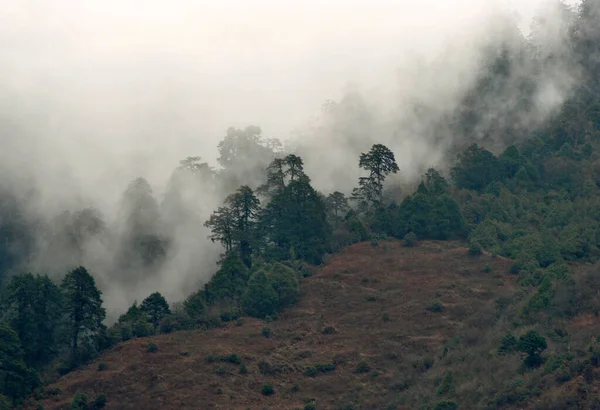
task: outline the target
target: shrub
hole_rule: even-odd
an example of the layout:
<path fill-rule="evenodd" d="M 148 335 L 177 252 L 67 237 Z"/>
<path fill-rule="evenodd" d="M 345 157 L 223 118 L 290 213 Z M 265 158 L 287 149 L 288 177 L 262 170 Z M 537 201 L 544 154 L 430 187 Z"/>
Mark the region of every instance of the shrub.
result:
<path fill-rule="evenodd" d="M 120 332 L 121 340 L 124 341 L 130 340 L 133 336 L 133 335 L 132 331 L 130 327 L 126 325 L 121 325 L 120 328 Z"/>
<path fill-rule="evenodd" d="M 485 273 L 490 273 L 491 271 L 491 265 L 488 263 L 487 262 L 484 266 L 483 271 Z"/>
<path fill-rule="evenodd" d="M 333 371 L 337 367 L 332 363 L 328 363 L 324 364 L 318 364 L 315 366 L 318 371 L 324 373 Z"/>
<path fill-rule="evenodd" d="M 311 403 L 307 403 L 304 407 L 304 410 L 316 410 L 316 404 L 313 402 L 309 402 Z"/>
<path fill-rule="evenodd" d="M 87 410 L 88 403 L 87 396 L 81 392 L 77 392 L 73 397 L 73 398 L 70 405 L 70 410 Z"/>
<path fill-rule="evenodd" d="M 364 361 L 362 361 L 358 363 L 356 369 L 355 367 L 354 373 L 359 374 L 368 373 L 371 369 L 369 365 Z"/>
<path fill-rule="evenodd" d="M 370 296 L 367 296 L 366 300 L 370 302 L 375 302 L 377 300 L 376 296 L 372 295 L 368 295 Z"/>
<path fill-rule="evenodd" d="M 417 235 L 412 232 L 408 232 L 404 237 L 404 246 L 407 247 L 413 247 L 416 245 L 417 239 Z"/>
<path fill-rule="evenodd" d="M 455 393 L 455 389 L 453 376 L 452 372 L 447 372 L 444 376 L 441 382 L 436 394 L 439 396 L 453 395 Z"/>
<path fill-rule="evenodd" d="M 214 363 L 217 359 L 214 355 L 210 354 L 205 357 L 206 362 L 210 363 Z"/>
<path fill-rule="evenodd" d="M 240 368 L 239 373 L 243 375 L 247 374 L 248 372 L 248 370 L 245 364 L 242 363 L 240 366 Z"/>
<path fill-rule="evenodd" d="M 254 317 L 263 318 L 268 315 L 272 315 L 279 307 L 279 297 L 264 272 L 260 271 L 251 276 L 247 288 L 242 297 L 242 304 L 247 314 Z"/>
<path fill-rule="evenodd" d="M 472 243 L 469 247 L 469 254 L 476 256 L 478 256 L 482 254 L 482 249 L 480 245 L 476 243 Z"/>
<path fill-rule="evenodd" d="M 515 336 L 510 333 L 507 333 L 502 339 L 500 345 L 498 349 L 498 354 L 502 355 L 506 354 L 511 353 L 517 350 L 518 341 L 517 340 Z"/>
<path fill-rule="evenodd" d="M 107 367 L 106 363 L 102 362 L 101 361 L 98 365 L 97 370 L 99 372 L 101 372 L 107 369 Z"/>
<path fill-rule="evenodd" d="M 304 374 L 308 377 L 314 377 L 317 375 L 318 371 L 316 367 L 311 366 L 306 368 Z"/>
<path fill-rule="evenodd" d="M 158 351 L 158 347 L 153 343 L 152 342 L 148 342 L 147 347 L 147 351 L 151 353 L 157 352 Z"/>
<path fill-rule="evenodd" d="M 425 309 L 431 312 L 438 313 L 443 311 L 443 306 L 440 302 L 436 301 L 435 301 Z"/>
<path fill-rule="evenodd" d="M 261 334 L 266 338 L 270 338 L 272 336 L 272 332 L 270 328 L 265 326 L 265 327 L 262 328 Z"/>
<path fill-rule="evenodd" d="M 434 407 L 434 410 L 457 410 L 458 406 L 456 402 L 444 400 L 445 401 L 438 401 Z"/>
<path fill-rule="evenodd" d="M 536 331 L 531 330 L 520 337 L 517 346 L 517 350 L 527 355 L 524 361 L 525 365 L 529 367 L 536 367 L 543 362 L 540 355 L 547 347 L 547 343 L 545 338 L 537 333 Z"/>
<path fill-rule="evenodd" d="M 96 410 L 98 410 L 104 408 L 107 402 L 107 398 L 106 395 L 102 394 L 98 396 L 97 396 L 95 400 L 92 402 L 91 409 Z"/>
<path fill-rule="evenodd" d="M 160 321 L 159 329 L 160 333 L 165 334 L 171 333 L 173 331 L 174 327 L 174 322 L 172 316 L 168 316 L 166 317 Z"/>
<path fill-rule="evenodd" d="M 275 394 L 275 391 L 273 385 L 269 383 L 265 384 L 264 384 L 261 389 L 261 393 L 266 396 L 269 396 Z"/>
<path fill-rule="evenodd" d="M 234 353 L 235 354 L 221 356 L 220 359 L 220 361 L 227 363 L 237 364 L 241 364 L 242 362 L 241 358 L 236 354 Z"/>
<path fill-rule="evenodd" d="M 383 312 L 382 315 L 382 320 L 385 322 L 389 321 L 390 319 L 389 313 L 387 312 Z"/>
<path fill-rule="evenodd" d="M 321 333 L 325 335 L 329 335 L 337 333 L 337 330 L 332 326 L 326 326 L 322 331 Z"/>

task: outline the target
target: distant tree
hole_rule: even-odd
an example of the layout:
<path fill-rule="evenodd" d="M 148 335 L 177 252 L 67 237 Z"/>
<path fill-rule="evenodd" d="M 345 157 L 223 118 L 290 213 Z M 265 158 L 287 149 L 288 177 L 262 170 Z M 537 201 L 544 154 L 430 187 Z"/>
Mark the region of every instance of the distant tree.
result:
<path fill-rule="evenodd" d="M 213 242 L 219 241 L 224 247 L 226 252 L 233 250 L 234 238 L 234 223 L 233 214 L 229 207 L 220 207 L 210 216 L 209 220 L 204 223 L 204 226 L 210 229 L 212 234 L 208 237 Z"/>
<path fill-rule="evenodd" d="M 290 154 L 285 157 L 284 161 L 288 168 L 284 174 L 290 178 L 290 181 L 296 181 L 301 177 L 305 175 L 303 169 L 303 162 L 302 158 L 294 154 Z"/>
<path fill-rule="evenodd" d="M 276 312 L 278 308 L 278 296 L 264 272 L 260 271 L 251 276 L 250 280 L 248 282 L 248 287 L 244 293 L 242 300 L 242 305 L 247 314 L 254 317 L 263 318 Z"/>
<path fill-rule="evenodd" d="M 228 197 L 225 201 L 231 211 L 234 229 L 233 232 L 233 239 L 237 246 L 242 260 L 249 268 L 251 265 L 251 258 L 253 251 L 253 246 L 256 241 L 256 222 L 260 209 L 260 202 L 250 187 L 246 186 L 242 186 L 233 194 Z"/>
<path fill-rule="evenodd" d="M 463 153 L 459 154 L 457 163 L 451 170 L 452 177 L 457 188 L 483 191 L 487 185 L 496 180 L 500 179 L 502 176 L 497 158 L 490 152 L 480 147 L 475 143 L 466 149 Z"/>
<path fill-rule="evenodd" d="M 375 144 L 368 153 L 363 153 L 360 155 L 359 166 L 364 169 L 370 172 L 369 177 L 361 177 L 359 180 L 359 187 L 353 190 L 352 199 L 358 201 L 359 206 L 362 210 L 366 210 L 372 206 L 379 206 L 383 201 L 383 183 L 386 177 L 391 173 L 397 173 L 399 169 L 392 151 L 382 144 Z"/>
<path fill-rule="evenodd" d="M 331 229 L 327 220 L 326 208 L 320 196 L 310 184 L 308 177 L 303 177 L 295 181 L 291 181 L 283 190 L 273 197 L 262 213 L 260 223 L 266 246 L 270 256 L 276 259 L 288 259 L 292 257 L 292 252 L 298 258 L 315 263 L 319 263 L 329 244 Z"/>
<path fill-rule="evenodd" d="M 40 383 L 39 377 L 36 372 L 27 367 L 24 361 L 19 339 L 16 333 L 6 324 L 0 323 L 0 398 L 4 395 L 13 399 L 21 398 L 31 393 Z"/>
<path fill-rule="evenodd" d="M 188 296 L 183 303 L 183 307 L 185 311 L 190 317 L 195 318 L 199 317 L 203 314 L 205 310 L 204 295 L 199 291 L 197 291 Z"/>
<path fill-rule="evenodd" d="M 519 338 L 517 345 L 517 350 L 527 355 L 524 362 L 530 367 L 534 367 L 542 362 L 540 354 L 547 348 L 547 343 L 545 338 L 537 333 L 536 331 L 530 330 Z"/>
<path fill-rule="evenodd" d="M 336 219 L 341 217 L 340 213 L 348 212 L 349 206 L 348 200 L 344 194 L 338 191 L 335 191 L 327 196 L 325 202 L 327 206 L 328 212 Z"/>
<path fill-rule="evenodd" d="M 438 171 L 433 168 L 429 168 L 424 177 L 424 183 L 428 194 L 435 196 L 444 195 L 447 191 L 448 187 L 448 183 L 444 177 Z"/>
<path fill-rule="evenodd" d="M 61 286 L 64 296 L 64 307 L 67 314 L 67 332 L 70 338 L 73 357 L 75 357 L 78 350 L 79 342 L 83 336 L 96 336 L 103 328 L 102 322 L 105 317 L 105 310 L 102 306 L 101 292 L 97 288 L 94 279 L 84 267 L 79 267 L 68 273 L 63 280 Z"/>
<path fill-rule="evenodd" d="M 235 304 L 239 304 L 248 280 L 248 269 L 235 252 L 229 252 L 222 262 L 220 268 L 211 279 L 207 285 L 206 296 L 209 303 L 223 300 L 232 302 Z"/>
<path fill-rule="evenodd" d="M 171 313 L 169 306 L 167 302 L 163 296 L 158 292 L 154 292 L 143 301 L 139 309 L 144 312 L 148 315 L 149 319 L 153 326 L 155 332 L 158 327 L 161 319 L 162 319 Z"/>
<path fill-rule="evenodd" d="M 269 281 L 278 296 L 279 303 L 278 304 L 279 307 L 287 307 L 295 303 L 299 296 L 299 283 L 294 270 L 286 266 L 276 262 L 268 271 L 267 274 Z"/>
<path fill-rule="evenodd" d="M 5 294 L 5 313 L 11 325 L 18 335 L 22 346 L 24 346 L 24 359 L 27 366 L 38 367 L 50 361 L 54 356 L 57 350 L 57 331 L 61 317 L 61 296 L 60 289 L 46 276 L 25 274 L 13 277 L 7 286 Z"/>

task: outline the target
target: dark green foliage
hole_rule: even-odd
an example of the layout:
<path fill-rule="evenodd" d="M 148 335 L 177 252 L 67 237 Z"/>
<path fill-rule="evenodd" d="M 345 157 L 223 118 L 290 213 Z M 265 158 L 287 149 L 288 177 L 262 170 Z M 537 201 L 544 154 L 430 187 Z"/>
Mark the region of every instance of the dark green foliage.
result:
<path fill-rule="evenodd" d="M 241 364 L 242 360 L 241 359 L 237 354 L 233 353 L 233 354 L 221 356 L 220 359 L 220 361 L 227 363 L 236 364 Z"/>
<path fill-rule="evenodd" d="M 77 355 L 81 340 L 83 336 L 98 335 L 103 328 L 102 322 L 105 317 L 105 310 L 102 306 L 101 292 L 97 289 L 94 278 L 89 274 L 85 268 L 79 267 L 66 275 L 62 282 L 61 287 L 64 295 L 63 302 L 67 317 L 67 333 L 71 341 L 72 358 L 74 359 Z"/>
<path fill-rule="evenodd" d="M 278 304 L 278 308 L 284 308 L 290 306 L 296 302 L 299 296 L 299 283 L 296 274 L 294 270 L 280 263 L 274 263 L 268 270 L 267 275 L 271 285 L 277 294 L 279 302 Z"/>
<path fill-rule="evenodd" d="M 434 313 L 438 313 L 443 311 L 444 309 L 443 305 L 439 302 L 438 301 L 434 301 L 433 303 L 426 307 L 426 311 L 427 310 Z"/>
<path fill-rule="evenodd" d="M 239 373 L 243 375 L 247 374 L 248 372 L 248 370 L 245 364 L 243 362 L 240 366 Z"/>
<path fill-rule="evenodd" d="M 154 353 L 158 351 L 158 347 L 154 343 L 150 342 L 148 342 L 147 347 L 147 351 L 151 353 Z"/>
<path fill-rule="evenodd" d="M 444 400 L 445 401 L 440 401 L 436 403 L 433 409 L 434 410 L 458 410 L 458 406 L 456 402 Z"/>
<path fill-rule="evenodd" d="M 452 372 L 447 372 L 444 376 L 436 393 L 439 396 L 451 396 L 455 394 L 455 389 L 454 380 Z"/>
<path fill-rule="evenodd" d="M 220 268 L 211 279 L 207 285 L 205 296 L 209 303 L 220 301 L 231 301 L 236 304 L 239 303 L 244 292 L 248 281 L 248 270 L 238 255 L 234 252 L 229 252 L 223 261 Z"/>
<path fill-rule="evenodd" d="M 470 254 L 474 256 L 478 256 L 482 254 L 482 250 L 480 245 L 476 243 L 471 243 L 469 246 L 469 254 Z"/>
<path fill-rule="evenodd" d="M 107 399 L 106 395 L 102 394 L 98 396 L 94 400 L 91 405 L 91 409 L 94 410 L 101 409 L 105 407 L 108 400 Z"/>
<path fill-rule="evenodd" d="M 311 402 L 306 404 L 305 405 L 303 409 L 304 410 L 316 410 L 317 408 L 315 403 L 313 402 Z"/>
<path fill-rule="evenodd" d="M 517 346 L 517 350 L 527 355 L 525 358 L 525 364 L 529 367 L 535 367 L 541 364 L 542 360 L 540 355 L 547 347 L 546 339 L 535 331 L 531 330 L 520 337 Z"/>
<path fill-rule="evenodd" d="M 242 306 L 244 310 L 248 315 L 259 318 L 264 318 L 265 316 L 274 314 L 277 310 L 279 305 L 279 299 L 277 294 L 264 272 L 260 271 L 252 275 L 252 276 L 248 282 L 247 288 L 242 297 Z"/>
<path fill-rule="evenodd" d="M 368 153 L 361 153 L 359 161 L 359 166 L 369 172 L 369 176 L 359 178 L 359 187 L 354 189 L 352 195 L 352 199 L 358 202 L 359 208 L 363 211 L 367 211 L 374 209 L 383 204 L 383 183 L 385 179 L 389 174 L 398 172 L 399 168 L 396 162 L 394 154 L 385 146 L 381 144 L 375 144 Z"/>
<path fill-rule="evenodd" d="M 498 349 L 498 354 L 503 355 L 511 353 L 516 351 L 517 350 L 518 342 L 515 336 L 510 333 L 508 333 L 502 338 L 501 343 Z"/>
<path fill-rule="evenodd" d="M 264 384 L 261 389 L 261 394 L 263 394 L 265 396 L 270 396 L 274 394 L 275 394 L 275 390 L 272 384 L 268 383 L 266 384 Z"/>
<path fill-rule="evenodd" d="M 149 320 L 152 324 L 155 331 L 159 325 L 161 320 L 165 317 L 170 314 L 170 309 L 168 304 L 164 297 L 157 291 L 146 298 L 142 303 L 140 307 L 140 310 L 148 315 Z"/>
<path fill-rule="evenodd" d="M 327 217 L 326 208 L 323 200 L 310 184 L 308 177 L 303 177 L 289 183 L 285 188 L 275 195 L 263 211 L 261 218 L 261 229 L 267 249 L 267 255 L 277 260 L 301 259 L 311 263 L 320 264 L 323 256 L 329 247 L 331 230 Z"/>
<path fill-rule="evenodd" d="M 358 363 L 354 371 L 354 373 L 359 374 L 367 373 L 370 372 L 371 369 L 367 362 L 363 361 L 362 361 Z"/>
<path fill-rule="evenodd" d="M 8 397 L 12 399 L 16 399 L 24 397 L 32 392 L 40 383 L 38 374 L 32 369 L 28 367 L 23 360 L 23 354 L 17 334 L 7 325 L 0 323 L 0 373 L 3 379 L 0 385 L 0 394 Z"/>
<path fill-rule="evenodd" d="M 39 367 L 47 363 L 56 356 L 58 348 L 57 331 L 62 317 L 61 312 L 61 296 L 60 289 L 46 276 L 26 274 L 13 277 L 6 287 L 4 305 L 6 316 L 11 326 L 18 334 L 23 349 L 25 362 L 28 366 Z"/>
<path fill-rule="evenodd" d="M 502 177 L 502 167 L 499 161 L 492 153 L 477 145 L 473 144 L 458 156 L 458 160 L 456 164 L 452 169 L 452 177 L 456 186 L 461 189 L 475 190 L 480 192 L 492 182 Z"/>
<path fill-rule="evenodd" d="M 191 318 L 195 318 L 199 317 L 203 314 L 205 310 L 205 306 L 203 293 L 197 291 L 188 296 L 183 303 L 183 307 L 185 311 Z"/>
<path fill-rule="evenodd" d="M 104 371 L 108 368 L 107 367 L 106 363 L 102 362 L 101 362 L 98 364 L 97 371 L 100 372 Z"/>
<path fill-rule="evenodd" d="M 268 327 L 264 326 L 266 327 L 263 327 L 261 333 L 263 337 L 267 338 L 271 337 L 272 333 L 272 330 Z"/>
<path fill-rule="evenodd" d="M 411 232 L 408 232 L 404 237 L 404 246 L 407 247 L 413 247 L 415 246 L 417 241 L 417 237 L 415 233 Z"/>
<path fill-rule="evenodd" d="M 78 392 L 73 396 L 70 406 L 70 410 L 87 410 L 88 405 L 88 401 L 87 397 L 84 393 Z"/>
<path fill-rule="evenodd" d="M 313 366 L 310 366 L 306 368 L 304 374 L 308 377 L 315 377 L 318 373 L 318 372 L 317 368 Z"/>
<path fill-rule="evenodd" d="M 336 367 L 335 364 L 331 363 L 327 363 L 323 364 L 318 364 L 314 367 L 320 372 L 325 373 L 329 372 L 334 371 Z"/>

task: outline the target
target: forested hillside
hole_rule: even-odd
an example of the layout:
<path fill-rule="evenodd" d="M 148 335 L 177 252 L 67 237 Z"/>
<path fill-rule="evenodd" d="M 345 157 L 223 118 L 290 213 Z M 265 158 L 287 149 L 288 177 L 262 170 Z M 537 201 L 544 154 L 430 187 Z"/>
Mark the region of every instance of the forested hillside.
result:
<path fill-rule="evenodd" d="M 260 127 L 230 128 L 218 147 L 218 169 L 194 155 L 183 160 L 171 176 L 165 195 L 159 201 L 147 180 L 137 177 L 123 192 L 117 220 L 107 220 L 94 208 L 66 210 L 48 221 L 27 207 L 37 194 L 34 183 L 27 190 L 8 182 L 0 182 L 0 304 L 0 408 L 38 408 L 55 403 L 68 409 L 67 399 L 51 383 L 72 388 L 80 372 L 103 371 L 104 357 L 113 364 L 120 349 L 144 349 L 162 358 L 161 343 L 183 346 L 187 337 L 219 345 L 221 336 L 243 338 L 248 327 L 270 341 L 272 329 L 286 362 L 277 368 L 249 369 L 255 380 L 243 387 L 259 396 L 255 401 L 241 397 L 235 406 L 302 406 L 310 408 L 417 408 L 441 410 L 478 408 L 597 409 L 600 374 L 600 271 L 600 1 L 585 0 L 576 12 L 564 6 L 560 26 L 568 38 L 567 46 L 549 53 L 534 32 L 526 39 L 516 31 L 513 39 L 488 52 L 471 88 L 449 115 L 433 117 L 432 147 L 444 151 L 444 160 L 427 169 L 416 183 L 400 183 L 403 166 L 385 142 L 368 145 L 356 155 L 355 168 L 361 175 L 350 192 L 321 192 L 314 187 L 302 149 L 291 151 L 277 140 L 262 137 Z M 407 361 L 401 364 L 376 352 L 350 354 L 342 331 L 319 357 L 319 365 L 285 352 L 295 332 L 308 351 L 321 343 L 300 326 L 318 327 L 322 335 L 334 335 L 341 328 L 354 333 L 349 316 L 344 324 L 328 324 L 312 310 L 308 326 L 299 319 L 306 310 L 323 309 L 331 321 L 337 320 L 329 298 L 346 307 L 337 314 L 352 315 L 363 303 L 405 297 L 393 287 L 411 281 L 410 292 L 427 291 L 428 305 L 421 299 L 405 306 L 387 303 L 372 318 L 360 317 L 356 324 L 388 341 L 396 340 L 386 323 L 417 330 L 398 339 Z M 214 247 L 197 246 L 197 252 L 218 263 L 209 278 L 189 285 L 186 300 L 167 300 L 160 291 L 179 240 L 204 241 L 207 235 Z M 281 395 L 279 383 L 294 391 L 297 377 L 323 377 L 350 362 L 355 370 L 343 376 L 346 390 L 330 393 L 339 400 L 326 401 L 324 391 L 310 391 L 321 401 Z M 547 78 L 568 64 L 576 79 L 559 110 L 539 114 Z M 126 292 L 154 285 L 146 297 L 108 321 L 102 290 L 112 286 Z M 96 398 L 77 391 L 69 408 L 126 408 L 123 396 L 84 385 Z M 209 360 L 225 363 L 216 370 L 231 379 L 230 364 L 238 366 L 241 378 L 248 372 L 245 356 L 235 350 Z M 386 271 L 353 259 L 367 248 L 380 254 L 370 262 L 383 264 L 391 271 L 400 266 L 407 268 L 388 277 Z M 488 360 L 497 365 L 497 376 L 483 377 L 484 369 L 465 362 Z M 200 213 L 191 213 L 183 204 L 201 196 L 211 197 Z M 457 309 L 472 299 L 483 310 L 480 316 Z M 431 343 L 424 347 L 410 344 L 423 332 Z M 329 106 L 331 116 L 344 108 L 344 101 Z M 358 287 L 369 294 L 344 294 L 346 288 Z M 423 259 L 440 252 L 435 268 Z M 215 354 L 208 349 L 190 342 L 200 354 Z M 253 364 L 263 352 L 245 352 Z M 334 297 L 320 288 L 323 279 L 330 292 L 343 292 Z M 344 275 L 362 275 L 360 284 Z M 225 393 L 220 383 L 211 396 Z M 155 374 L 150 389 L 155 388 L 161 374 Z M 242 349 L 237 338 L 235 343 L 227 349 Z M 476 282 L 486 297 L 477 297 Z M 71 267 L 58 276 L 54 273 L 66 266 Z M 355 333 L 347 343 L 359 343 Z M 175 408 L 195 407 L 187 402 Z M 449 314 L 440 322 L 435 315 Z M 494 280 L 503 290 L 492 289 Z"/>

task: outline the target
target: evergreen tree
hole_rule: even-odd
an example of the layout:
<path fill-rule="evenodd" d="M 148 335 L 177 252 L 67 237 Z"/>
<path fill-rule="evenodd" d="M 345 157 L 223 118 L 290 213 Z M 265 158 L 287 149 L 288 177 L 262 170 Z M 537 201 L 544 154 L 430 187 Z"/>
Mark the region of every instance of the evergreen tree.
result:
<path fill-rule="evenodd" d="M 212 303 L 218 301 L 230 301 L 238 305 L 246 286 L 248 279 L 248 269 L 235 252 L 229 252 L 222 262 L 220 268 L 211 279 L 207 285 L 206 296 L 207 302 Z"/>
<path fill-rule="evenodd" d="M 159 292 L 155 292 L 146 298 L 142 303 L 140 307 L 140 310 L 148 315 L 149 319 L 153 326 L 155 332 L 158 327 L 161 319 L 162 319 L 171 313 L 168 303 L 165 299 Z"/>
<path fill-rule="evenodd" d="M 24 397 L 32 392 L 40 383 L 39 377 L 36 372 L 26 366 L 24 361 L 20 343 L 17 334 L 6 324 L 0 323 L 0 396 L 4 395 L 13 399 Z"/>
<path fill-rule="evenodd" d="M 259 318 L 263 318 L 276 312 L 278 308 L 278 296 L 264 272 L 260 271 L 251 276 L 250 280 L 248 282 L 248 287 L 243 295 L 242 301 L 242 305 L 246 313 L 251 316 Z"/>
<path fill-rule="evenodd" d="M 103 328 L 102 322 L 105 317 L 105 310 L 102 306 L 101 292 L 97 288 L 94 279 L 84 267 L 78 267 L 67 274 L 63 280 L 61 286 L 64 296 L 64 307 L 67 314 L 67 332 L 70 338 L 73 358 L 75 358 L 78 351 L 79 343 L 83 337 L 96 337 Z"/>
<path fill-rule="evenodd" d="M 24 348 L 24 359 L 27 366 L 39 367 L 51 360 L 56 352 L 57 348 L 56 334 L 61 317 L 61 296 L 59 288 L 46 276 L 26 274 L 13 277 L 6 288 L 5 309 L 11 325 L 18 334 L 21 344 Z"/>
<path fill-rule="evenodd" d="M 366 211 L 374 206 L 375 208 L 379 206 L 383 203 L 383 183 L 386 177 L 391 173 L 397 173 L 399 168 L 395 160 L 394 154 L 385 146 L 381 144 L 375 144 L 368 153 L 361 153 L 359 161 L 359 166 L 369 172 L 369 176 L 359 178 L 359 187 L 354 189 L 352 199 L 358 201 L 360 210 Z"/>

